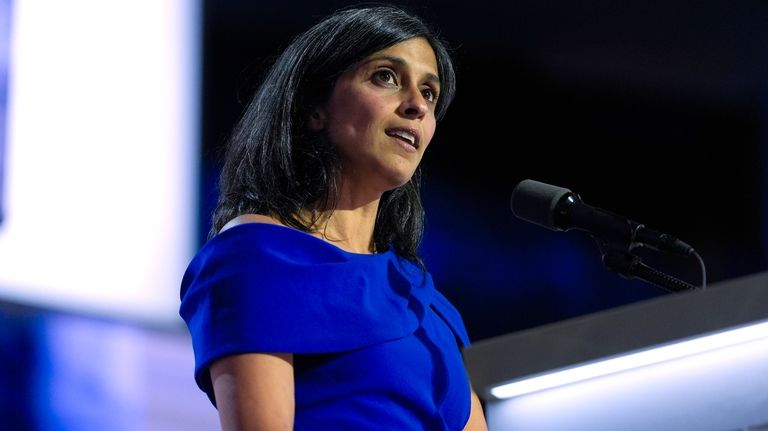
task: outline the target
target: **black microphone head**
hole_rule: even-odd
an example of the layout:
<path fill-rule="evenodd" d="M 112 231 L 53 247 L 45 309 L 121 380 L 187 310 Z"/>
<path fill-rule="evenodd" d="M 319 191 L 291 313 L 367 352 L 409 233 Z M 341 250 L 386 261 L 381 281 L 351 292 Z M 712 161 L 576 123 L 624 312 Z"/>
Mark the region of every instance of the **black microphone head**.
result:
<path fill-rule="evenodd" d="M 514 215 L 524 220 L 541 226 L 551 230 L 559 231 L 563 230 L 557 226 L 554 219 L 556 212 L 556 207 L 563 197 L 569 194 L 574 194 L 571 190 L 532 180 L 527 179 L 520 182 L 513 190 L 511 197 L 511 209 Z"/>

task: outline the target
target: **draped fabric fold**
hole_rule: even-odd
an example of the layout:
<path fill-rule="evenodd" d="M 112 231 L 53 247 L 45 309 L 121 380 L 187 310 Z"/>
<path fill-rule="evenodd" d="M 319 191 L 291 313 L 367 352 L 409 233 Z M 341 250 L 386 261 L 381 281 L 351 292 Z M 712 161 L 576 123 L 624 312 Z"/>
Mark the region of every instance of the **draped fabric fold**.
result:
<path fill-rule="evenodd" d="M 215 359 L 232 354 L 248 352 L 284 352 L 296 355 L 320 355 L 354 351 L 412 336 L 424 325 L 425 318 L 442 320 L 443 333 L 450 334 L 457 344 L 456 351 L 469 343 L 460 315 L 447 300 L 435 289 L 430 275 L 411 262 L 401 258 L 391 249 L 379 254 L 361 254 L 351 253 L 303 232 L 283 226 L 259 223 L 247 223 L 228 229 L 207 242 L 189 264 L 182 281 L 180 314 L 190 329 L 195 357 L 195 380 L 215 405 L 208 368 Z"/>

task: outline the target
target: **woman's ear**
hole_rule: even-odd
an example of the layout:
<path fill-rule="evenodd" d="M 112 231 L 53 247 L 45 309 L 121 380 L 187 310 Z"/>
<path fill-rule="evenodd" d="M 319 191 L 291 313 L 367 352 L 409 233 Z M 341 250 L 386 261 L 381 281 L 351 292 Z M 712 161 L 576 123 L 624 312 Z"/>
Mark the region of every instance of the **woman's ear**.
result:
<path fill-rule="evenodd" d="M 312 111 L 310 115 L 308 124 L 310 130 L 317 132 L 323 130 L 325 127 L 325 116 L 321 109 L 316 107 Z"/>

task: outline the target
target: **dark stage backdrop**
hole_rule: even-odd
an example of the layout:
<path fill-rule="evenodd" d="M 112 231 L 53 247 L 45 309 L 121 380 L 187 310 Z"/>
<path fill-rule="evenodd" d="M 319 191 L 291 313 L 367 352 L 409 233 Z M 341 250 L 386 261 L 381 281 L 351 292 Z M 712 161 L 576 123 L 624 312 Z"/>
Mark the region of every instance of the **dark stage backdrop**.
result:
<path fill-rule="evenodd" d="M 439 287 L 463 313 L 471 338 L 478 340 L 669 293 L 643 281 L 625 279 L 603 267 L 596 243 L 582 232 L 553 232 L 514 218 L 509 208 L 510 192 L 519 181 L 530 178 L 572 189 L 591 205 L 601 207 L 680 238 L 694 246 L 706 263 L 708 282 L 715 282 L 768 269 L 766 218 L 768 140 L 766 136 L 768 3 L 761 1 L 704 1 L 584 2 L 523 0 L 507 2 L 463 2 L 441 1 L 401 2 L 437 25 L 453 48 L 458 70 L 458 93 L 424 160 L 424 197 L 428 220 L 422 251 Z M 200 243 L 204 242 L 214 201 L 219 150 L 266 66 L 289 39 L 327 13 L 350 2 L 214 0 L 205 2 L 201 173 Z M 640 252 L 646 264 L 697 285 L 701 276 L 697 260 Z"/>

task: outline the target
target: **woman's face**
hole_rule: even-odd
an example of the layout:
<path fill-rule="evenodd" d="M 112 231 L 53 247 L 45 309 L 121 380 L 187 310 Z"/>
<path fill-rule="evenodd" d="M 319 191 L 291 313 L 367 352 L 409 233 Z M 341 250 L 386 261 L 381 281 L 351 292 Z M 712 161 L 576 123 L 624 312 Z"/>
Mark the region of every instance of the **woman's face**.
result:
<path fill-rule="evenodd" d="M 375 53 L 346 71 L 337 80 L 328 101 L 313 114 L 310 124 L 314 130 L 324 130 L 329 140 L 338 148 L 341 158 L 345 184 L 355 183 L 378 193 L 403 185 L 410 179 L 421 160 L 436 128 L 435 109 L 440 89 L 435 52 L 424 38 L 414 38 L 394 45 Z"/>

